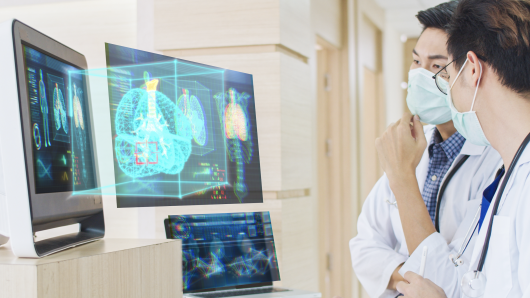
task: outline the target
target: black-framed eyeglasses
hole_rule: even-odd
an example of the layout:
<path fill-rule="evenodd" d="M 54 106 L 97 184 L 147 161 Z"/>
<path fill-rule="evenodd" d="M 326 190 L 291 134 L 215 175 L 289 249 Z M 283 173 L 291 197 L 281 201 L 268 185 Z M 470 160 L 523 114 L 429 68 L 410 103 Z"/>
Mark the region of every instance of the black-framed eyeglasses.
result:
<path fill-rule="evenodd" d="M 449 87 L 449 79 L 450 77 L 447 71 L 447 67 L 467 53 L 466 51 L 458 56 L 439 71 L 432 77 L 435 81 L 437 87 L 443 94 L 447 95 Z M 482 56 L 477 54 L 478 58 L 484 61 L 486 61 L 486 59 Z"/>
<path fill-rule="evenodd" d="M 437 87 L 443 94 L 447 95 L 449 87 L 449 79 L 450 77 L 447 71 L 446 68 L 457 60 L 461 58 L 464 54 L 461 54 L 456 58 L 445 66 L 432 77 L 435 81 Z"/>

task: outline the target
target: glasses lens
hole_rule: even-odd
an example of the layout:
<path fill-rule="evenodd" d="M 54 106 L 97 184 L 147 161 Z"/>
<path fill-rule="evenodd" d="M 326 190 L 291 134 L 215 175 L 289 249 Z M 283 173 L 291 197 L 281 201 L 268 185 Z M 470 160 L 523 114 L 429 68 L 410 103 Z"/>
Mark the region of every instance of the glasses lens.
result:
<path fill-rule="evenodd" d="M 449 75 L 445 72 L 442 71 L 442 72 L 437 75 L 436 76 L 435 78 L 436 84 L 438 88 L 442 93 L 447 94 L 448 90 L 449 80 Z"/>

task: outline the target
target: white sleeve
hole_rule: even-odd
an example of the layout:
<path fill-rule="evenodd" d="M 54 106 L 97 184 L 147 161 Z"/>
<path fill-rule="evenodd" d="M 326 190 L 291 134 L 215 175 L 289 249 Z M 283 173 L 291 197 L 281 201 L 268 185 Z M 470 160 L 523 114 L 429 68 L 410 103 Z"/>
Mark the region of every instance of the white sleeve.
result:
<path fill-rule="evenodd" d="M 365 202 L 358 220 L 357 228 L 358 232 L 357 236 L 350 241 L 350 249 L 353 268 L 358 278 L 370 297 L 374 298 L 381 297 L 386 291 L 391 275 L 398 266 L 406 261 L 407 257 L 395 251 L 397 243 L 392 224 L 390 214 L 390 208 L 397 208 L 386 203 L 386 200 L 394 201 L 386 175 L 379 179 L 379 180 L 369 195 Z"/>
<path fill-rule="evenodd" d="M 428 247 L 428 251 L 424 277 L 427 278 L 443 289 L 449 298 L 453 298 L 460 297 L 461 293 L 460 288 L 460 282 L 462 277 L 469 269 L 469 261 L 475 239 L 473 239 L 465 253 L 461 258 L 465 263 L 457 267 L 454 264 L 448 257 L 452 254 L 456 256 L 457 252 L 453 245 L 448 245 L 446 241 L 442 235 L 438 233 L 433 233 L 420 244 L 405 263 L 399 272 L 402 275 L 409 271 L 418 273 L 419 271 L 424 245 Z M 458 245 L 460 245 L 462 239 L 458 239 Z"/>

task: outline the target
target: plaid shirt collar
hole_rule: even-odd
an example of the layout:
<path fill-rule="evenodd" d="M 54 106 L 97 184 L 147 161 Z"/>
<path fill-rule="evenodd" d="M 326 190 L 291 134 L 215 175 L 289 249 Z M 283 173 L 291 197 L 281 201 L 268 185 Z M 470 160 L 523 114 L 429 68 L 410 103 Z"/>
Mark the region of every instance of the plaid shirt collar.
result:
<path fill-rule="evenodd" d="M 435 128 L 429 146 L 429 157 L 432 158 L 433 152 L 433 146 L 440 146 L 446 155 L 450 160 L 454 160 L 461 150 L 466 140 L 462 135 L 456 132 L 444 142 L 437 128 Z"/>

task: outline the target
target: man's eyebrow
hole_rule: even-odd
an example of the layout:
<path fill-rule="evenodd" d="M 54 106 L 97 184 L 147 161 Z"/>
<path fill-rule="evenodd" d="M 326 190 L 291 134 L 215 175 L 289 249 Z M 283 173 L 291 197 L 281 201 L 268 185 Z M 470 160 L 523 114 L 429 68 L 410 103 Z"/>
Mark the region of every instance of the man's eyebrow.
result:
<path fill-rule="evenodd" d="M 439 59 L 448 59 L 448 57 L 446 56 L 441 55 L 437 54 L 439 55 L 434 55 L 427 57 L 432 60 Z"/>
<path fill-rule="evenodd" d="M 446 59 L 447 61 L 448 57 L 440 54 L 436 54 L 438 55 L 432 55 L 428 56 L 428 59 L 432 60 L 441 59 Z M 416 51 L 414 48 L 412 51 L 414 55 L 420 56 Z"/>

